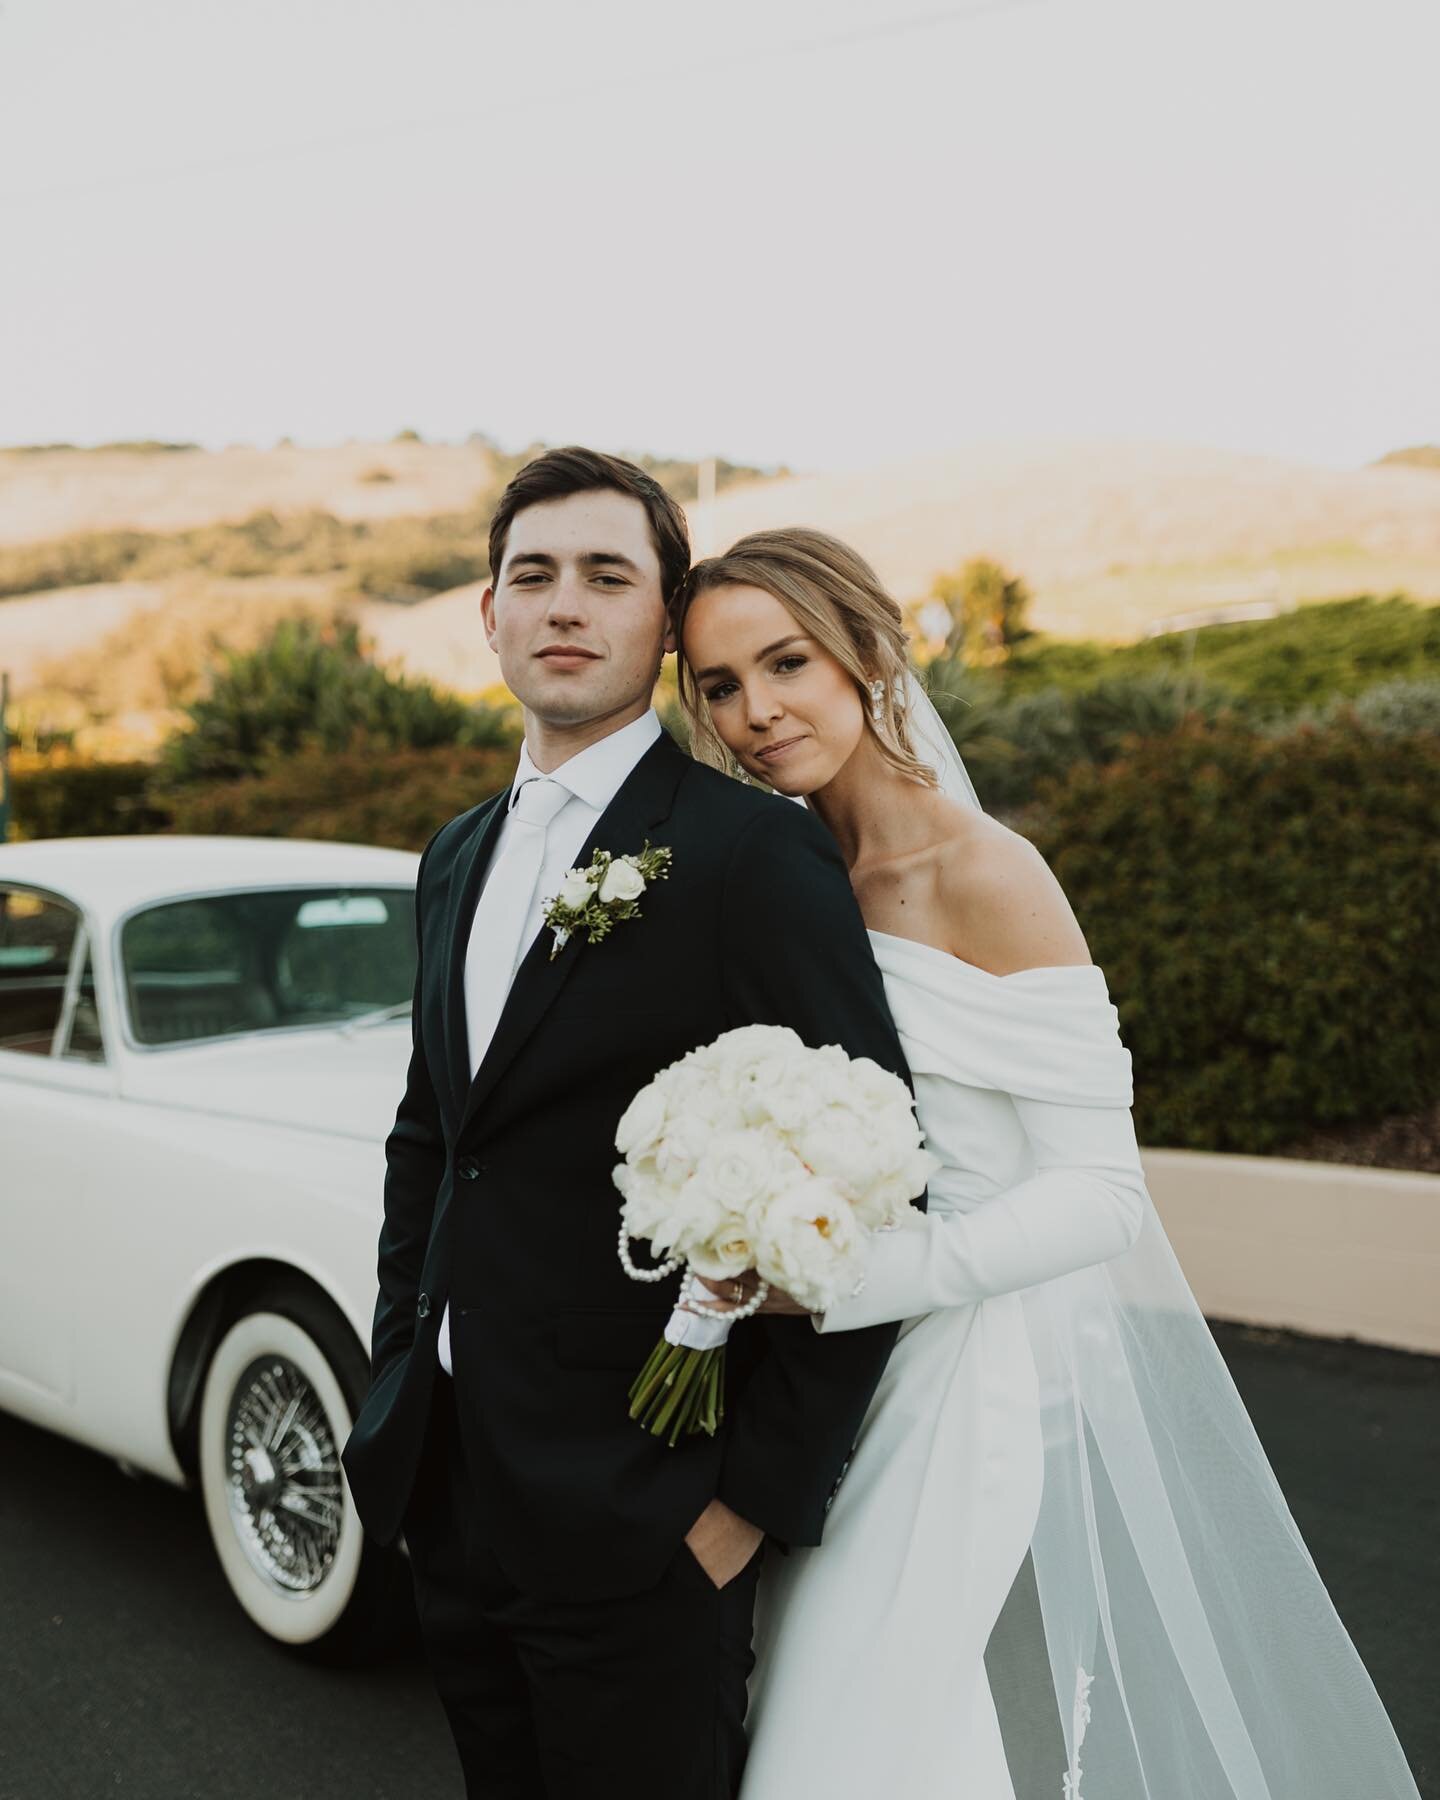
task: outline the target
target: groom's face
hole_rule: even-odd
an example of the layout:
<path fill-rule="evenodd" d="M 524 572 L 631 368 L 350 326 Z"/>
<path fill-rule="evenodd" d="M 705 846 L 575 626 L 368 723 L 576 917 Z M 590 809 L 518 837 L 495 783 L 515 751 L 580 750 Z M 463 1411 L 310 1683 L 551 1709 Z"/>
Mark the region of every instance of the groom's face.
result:
<path fill-rule="evenodd" d="M 561 728 L 638 714 L 649 702 L 664 651 L 670 648 L 660 566 L 645 508 L 636 498 L 611 490 L 595 490 L 536 504 L 518 512 L 511 524 L 501 567 L 481 601 L 488 641 L 497 654 L 505 682 L 527 710 L 545 724 Z"/>

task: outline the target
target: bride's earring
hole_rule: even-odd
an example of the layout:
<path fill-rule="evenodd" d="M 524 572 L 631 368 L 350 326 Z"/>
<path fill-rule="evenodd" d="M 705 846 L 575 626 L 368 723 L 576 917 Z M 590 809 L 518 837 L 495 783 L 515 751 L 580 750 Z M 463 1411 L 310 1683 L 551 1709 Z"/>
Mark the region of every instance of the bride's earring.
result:
<path fill-rule="evenodd" d="M 871 698 L 872 704 L 871 708 L 872 720 L 877 724 L 882 722 L 884 714 L 883 702 L 885 687 L 883 680 L 876 678 L 870 685 Z"/>

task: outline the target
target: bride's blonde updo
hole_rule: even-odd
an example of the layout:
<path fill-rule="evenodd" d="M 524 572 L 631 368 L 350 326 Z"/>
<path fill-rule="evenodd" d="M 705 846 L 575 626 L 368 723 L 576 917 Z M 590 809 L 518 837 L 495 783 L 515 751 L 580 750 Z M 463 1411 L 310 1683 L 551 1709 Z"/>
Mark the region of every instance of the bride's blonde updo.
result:
<path fill-rule="evenodd" d="M 703 559 L 692 567 L 673 603 L 672 618 L 677 643 L 680 698 L 691 725 L 696 756 L 713 767 L 736 774 L 737 766 L 712 726 L 708 707 L 683 649 L 686 613 L 699 595 L 721 587 L 749 586 L 764 590 L 784 606 L 801 628 L 839 663 L 852 680 L 861 699 L 866 726 L 888 765 L 929 787 L 939 786 L 935 771 L 918 757 L 907 726 L 904 703 L 908 659 L 903 614 L 870 565 L 852 548 L 828 533 L 803 526 L 751 532 L 720 556 Z"/>

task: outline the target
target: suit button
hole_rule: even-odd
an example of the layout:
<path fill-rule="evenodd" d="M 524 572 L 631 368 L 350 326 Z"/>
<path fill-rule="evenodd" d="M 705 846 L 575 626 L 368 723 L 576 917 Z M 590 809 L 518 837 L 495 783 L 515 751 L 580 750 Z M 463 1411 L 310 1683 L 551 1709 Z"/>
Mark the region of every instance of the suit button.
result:
<path fill-rule="evenodd" d="M 417 1314 L 422 1319 L 428 1317 L 431 1307 L 429 1295 L 421 1291 L 418 1298 L 417 1307 Z"/>
<path fill-rule="evenodd" d="M 478 1165 L 472 1160 L 467 1158 L 459 1162 L 457 1166 L 457 1172 L 461 1178 L 468 1181 L 476 1179 L 480 1172 Z"/>

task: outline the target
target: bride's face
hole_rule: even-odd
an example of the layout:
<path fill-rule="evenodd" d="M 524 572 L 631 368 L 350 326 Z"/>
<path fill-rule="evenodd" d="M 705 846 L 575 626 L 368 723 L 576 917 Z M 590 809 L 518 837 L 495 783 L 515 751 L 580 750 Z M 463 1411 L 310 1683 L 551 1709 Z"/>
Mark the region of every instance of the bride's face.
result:
<path fill-rule="evenodd" d="M 864 705 L 853 680 L 833 655 L 819 645 L 779 600 L 761 588 L 734 585 L 707 589 L 691 603 L 684 620 L 682 653 L 691 667 L 719 737 L 747 773 L 789 796 L 810 794 L 826 786 L 856 750 L 865 733 Z"/>

